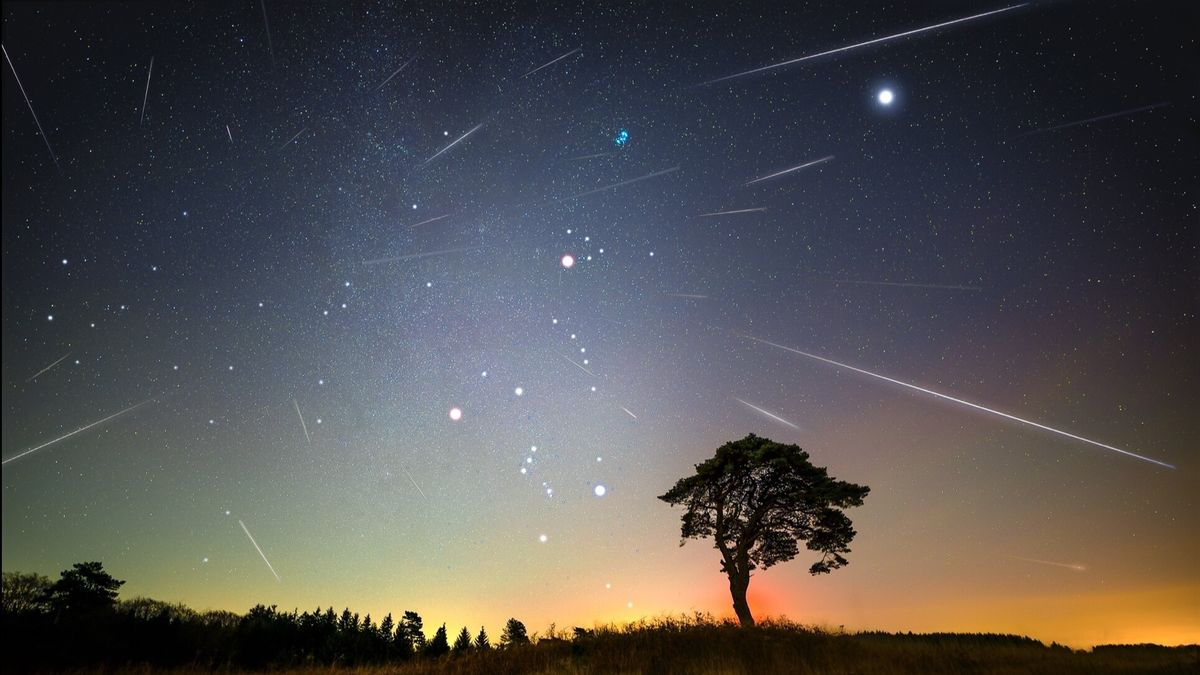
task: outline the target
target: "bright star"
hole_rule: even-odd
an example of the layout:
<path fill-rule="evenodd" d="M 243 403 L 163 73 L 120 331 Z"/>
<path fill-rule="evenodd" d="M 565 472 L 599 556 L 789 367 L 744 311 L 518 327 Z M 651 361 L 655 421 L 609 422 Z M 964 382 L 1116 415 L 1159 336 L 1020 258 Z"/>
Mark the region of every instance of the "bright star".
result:
<path fill-rule="evenodd" d="M 458 407 L 452 407 L 449 412 L 449 416 L 452 421 L 458 421 L 462 419 L 463 411 Z"/>
<path fill-rule="evenodd" d="M 594 492 L 597 497 L 601 497 L 605 496 L 607 490 L 604 485 L 598 485 L 594 487 Z"/>
<path fill-rule="evenodd" d="M 561 263 L 564 268 L 569 269 L 573 267 L 575 263 L 575 257 L 569 254 L 564 254 L 561 259 Z"/>
<path fill-rule="evenodd" d="M 892 104 L 894 100 L 894 93 L 889 89 L 885 88 L 878 93 L 877 99 L 879 103 L 885 106 Z"/>

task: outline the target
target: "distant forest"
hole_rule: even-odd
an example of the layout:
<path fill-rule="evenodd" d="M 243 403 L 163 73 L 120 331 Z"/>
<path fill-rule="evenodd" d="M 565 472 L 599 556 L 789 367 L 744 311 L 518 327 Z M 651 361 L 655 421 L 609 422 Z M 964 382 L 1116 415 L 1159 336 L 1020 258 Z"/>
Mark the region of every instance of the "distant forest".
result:
<path fill-rule="evenodd" d="M 390 613 L 378 620 L 344 609 L 338 614 L 332 607 L 310 611 L 280 611 L 274 606 L 257 605 L 244 615 L 226 611 L 198 612 L 185 606 L 144 598 L 118 599 L 119 588 L 125 583 L 107 573 L 100 562 L 77 563 L 55 582 L 42 575 L 16 572 L 3 572 L 3 603 L 4 667 L 38 669 L 140 663 L 161 667 L 196 665 L 211 667 L 259 668 L 322 664 L 352 665 L 375 664 L 510 647 L 531 642 L 524 624 L 515 618 L 506 623 L 496 645 L 482 626 L 476 632 L 464 627 L 451 639 L 444 623 L 427 638 L 423 619 L 416 611 L 404 611 L 397 620 Z"/>

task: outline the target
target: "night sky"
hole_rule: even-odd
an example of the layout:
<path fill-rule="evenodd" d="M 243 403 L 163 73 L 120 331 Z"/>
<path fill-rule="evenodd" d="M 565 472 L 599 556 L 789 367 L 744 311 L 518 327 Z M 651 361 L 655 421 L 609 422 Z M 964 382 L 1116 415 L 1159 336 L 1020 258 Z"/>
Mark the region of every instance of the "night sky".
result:
<path fill-rule="evenodd" d="M 706 541 L 679 548 L 679 512 L 655 499 L 723 443 L 753 433 L 800 445 L 837 478 L 871 486 L 846 569 L 814 579 L 806 555 L 754 577 L 749 594 L 755 614 L 856 629 L 1016 632 L 1072 644 L 1200 641 L 1200 269 L 1197 14 L 1177 3 L 823 4 L 526 7 L 500 3 L 259 3 L 5 4 L 3 12 L 3 568 L 54 575 L 74 562 L 98 559 L 135 594 L 212 609 L 348 607 L 376 617 L 415 608 L 432 624 L 499 627 L 511 615 L 537 630 L 682 612 L 733 614 L 718 555 Z M 1044 429 L 843 367 L 848 365 L 1052 428 Z M 862 43 L 992 11 L 1004 11 L 873 44 Z M 730 79 L 713 80 L 843 47 L 841 51 Z"/>

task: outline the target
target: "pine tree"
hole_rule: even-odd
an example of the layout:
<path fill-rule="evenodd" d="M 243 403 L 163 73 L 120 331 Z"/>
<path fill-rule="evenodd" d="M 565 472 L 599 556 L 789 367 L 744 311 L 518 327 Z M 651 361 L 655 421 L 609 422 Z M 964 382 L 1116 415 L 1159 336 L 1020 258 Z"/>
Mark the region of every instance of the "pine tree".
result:
<path fill-rule="evenodd" d="M 491 645 L 489 637 L 484 627 L 481 626 L 480 631 L 474 642 L 474 647 L 478 650 L 483 651 L 491 649 Z"/>
<path fill-rule="evenodd" d="M 468 629 L 465 625 L 458 635 L 454 643 L 453 648 L 454 653 L 459 654 L 464 653 L 471 650 L 472 646 L 472 639 Z"/>
<path fill-rule="evenodd" d="M 408 653 L 414 650 L 420 651 L 424 648 L 426 641 L 423 632 L 423 621 L 420 615 L 414 611 L 405 611 L 398 628 L 395 641 L 400 642 L 402 632 Z"/>
<path fill-rule="evenodd" d="M 425 648 L 426 655 L 435 658 L 448 654 L 450 648 L 445 623 L 442 626 L 438 628 L 433 639 L 429 641 Z"/>
<path fill-rule="evenodd" d="M 514 618 L 510 618 L 506 624 L 503 630 L 500 641 L 502 646 L 511 646 L 521 644 L 527 644 L 530 642 L 525 625 L 520 621 Z"/>
<path fill-rule="evenodd" d="M 379 628 L 379 635 L 386 641 L 391 641 L 393 636 L 394 628 L 394 622 L 391 613 L 388 613 L 381 622 Z"/>

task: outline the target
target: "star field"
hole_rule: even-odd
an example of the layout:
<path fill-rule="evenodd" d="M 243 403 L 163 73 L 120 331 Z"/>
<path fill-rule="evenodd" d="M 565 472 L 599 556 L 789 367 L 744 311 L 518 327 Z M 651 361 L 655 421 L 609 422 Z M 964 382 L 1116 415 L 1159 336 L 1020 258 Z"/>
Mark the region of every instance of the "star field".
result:
<path fill-rule="evenodd" d="M 1197 641 L 1200 405 L 1195 36 L 1170 3 L 1108 4 L 1032 3 L 987 17 L 742 76 L 747 71 L 1002 7 L 998 5 L 676 6 L 222 2 L 212 3 L 5 3 L 3 119 L 3 569 L 54 573 L 82 560 L 99 560 L 135 594 L 215 608 L 347 606 L 376 615 L 414 608 L 437 620 L 498 628 L 511 615 L 536 628 L 695 610 L 729 613 L 716 555 L 704 543 L 678 548 L 678 516 L 654 498 L 725 442 L 751 432 L 800 445 L 834 475 L 871 486 L 847 569 L 815 580 L 798 561 L 755 577 L 750 599 L 763 613 L 857 628 L 1018 632 L 1067 643 Z M 1154 465 L 798 355 L 817 355 L 1161 461 Z"/>

